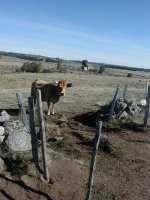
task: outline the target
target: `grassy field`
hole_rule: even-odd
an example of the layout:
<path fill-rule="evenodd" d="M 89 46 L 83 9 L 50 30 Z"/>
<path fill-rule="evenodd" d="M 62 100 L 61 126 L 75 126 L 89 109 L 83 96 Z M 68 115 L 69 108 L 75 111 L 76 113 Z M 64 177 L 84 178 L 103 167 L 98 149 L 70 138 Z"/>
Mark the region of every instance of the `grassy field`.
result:
<path fill-rule="evenodd" d="M 73 86 L 67 89 L 66 96 L 61 98 L 60 102 L 56 106 L 56 115 L 48 117 L 44 114 L 47 140 L 48 152 L 54 151 L 61 155 L 56 158 L 52 163 L 49 169 L 54 182 L 51 186 L 41 183 L 40 180 L 34 180 L 30 172 L 28 176 L 21 178 L 27 185 L 45 193 L 57 200 L 80 200 L 85 199 L 85 194 L 92 149 L 91 142 L 95 134 L 95 127 L 92 127 L 78 123 L 74 119 L 75 116 L 91 111 L 97 110 L 102 106 L 109 103 L 113 98 L 116 87 L 119 83 L 120 87 L 118 97 L 121 98 L 125 84 L 128 84 L 127 96 L 127 100 L 131 100 L 136 96 L 142 93 L 146 92 L 146 84 L 150 78 L 150 73 L 111 69 L 107 68 L 103 74 L 98 74 L 91 70 L 88 72 L 80 70 L 80 64 L 66 63 L 64 73 L 55 72 L 47 73 L 17 73 L 16 70 L 20 68 L 26 60 L 8 57 L 3 56 L 0 60 L 0 109 L 6 109 L 18 108 L 16 101 L 16 92 L 21 92 L 25 102 L 25 106 L 28 107 L 28 99 L 32 82 L 36 79 L 39 78 L 49 82 L 65 79 L 69 82 L 72 82 Z M 94 182 L 92 198 L 94 200 L 148 200 L 150 196 L 150 177 L 149 173 L 150 167 L 150 160 L 149 156 L 150 146 L 150 140 L 149 129 L 144 129 L 142 125 L 144 113 L 129 121 L 122 123 L 103 124 L 101 146 L 98 156 L 96 172 Z M 64 138 L 63 143 L 55 143 L 51 142 L 50 138 L 58 135 Z M 26 195 L 24 188 L 19 185 L 20 189 L 16 183 L 9 180 L 4 177 L 2 180 L 10 183 L 19 190 L 23 190 Z M 58 64 L 42 62 L 44 68 L 55 69 Z M 60 117 L 63 117 L 68 122 L 65 124 L 60 124 Z M 8 191 L 12 189 L 4 184 L 2 188 Z M 130 78 L 126 76 L 131 72 L 133 76 Z M 46 103 L 43 103 L 43 108 L 46 112 Z M 11 194 L 12 199 L 15 199 L 15 194 Z M 104 143 L 108 148 L 104 148 Z M 28 197 L 25 195 L 24 199 Z"/>
<path fill-rule="evenodd" d="M 16 92 L 21 92 L 24 98 L 27 107 L 27 99 L 30 95 L 31 84 L 35 79 L 40 78 L 50 82 L 56 80 L 65 79 L 73 83 L 73 87 L 68 89 L 66 97 L 61 99 L 60 103 L 58 103 L 57 108 L 58 112 L 72 113 L 94 110 L 96 105 L 103 105 L 110 102 L 114 95 L 115 89 L 118 84 L 120 85 L 119 95 L 117 96 L 122 97 L 122 93 L 126 83 L 128 86 L 127 99 L 131 99 L 135 96 L 145 91 L 146 91 L 146 83 L 149 79 L 150 73 L 134 72 L 131 71 L 134 77 L 130 78 L 126 77 L 129 71 L 123 70 L 110 69 L 106 69 L 104 75 L 97 74 L 78 71 L 79 66 L 73 66 L 77 70 L 72 70 L 68 67 L 66 73 L 60 73 L 56 72 L 52 73 L 16 73 L 15 70 L 21 67 L 25 61 L 25 60 L 15 58 L 5 57 L 0 60 L 0 70 L 1 74 L 0 85 L 0 108 L 11 108 L 17 106 L 16 101 Z M 45 68 L 49 65 L 54 68 L 57 64 L 49 63 L 42 63 Z"/>

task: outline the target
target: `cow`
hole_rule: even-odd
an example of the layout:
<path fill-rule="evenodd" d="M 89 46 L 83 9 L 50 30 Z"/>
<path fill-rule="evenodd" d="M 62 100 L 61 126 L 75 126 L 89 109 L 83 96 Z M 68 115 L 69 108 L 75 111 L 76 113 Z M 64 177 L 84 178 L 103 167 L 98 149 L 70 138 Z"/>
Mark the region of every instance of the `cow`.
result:
<path fill-rule="evenodd" d="M 47 102 L 48 112 L 47 110 L 47 115 L 51 115 L 50 114 L 54 115 L 55 111 L 54 110 L 54 106 L 59 100 L 61 96 L 65 96 L 66 88 L 72 86 L 72 83 L 67 83 L 67 81 L 65 80 L 60 80 L 59 82 L 55 82 L 49 83 L 45 81 L 41 80 L 36 80 L 32 83 L 31 90 L 31 97 L 32 95 L 34 99 L 34 103 L 36 103 L 36 92 L 38 88 L 41 92 L 41 99 L 43 102 Z"/>

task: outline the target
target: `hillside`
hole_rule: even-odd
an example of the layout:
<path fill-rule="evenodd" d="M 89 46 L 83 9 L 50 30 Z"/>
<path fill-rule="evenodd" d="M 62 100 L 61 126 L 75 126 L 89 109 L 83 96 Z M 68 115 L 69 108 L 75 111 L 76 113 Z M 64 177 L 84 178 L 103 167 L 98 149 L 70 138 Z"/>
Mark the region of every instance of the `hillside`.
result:
<path fill-rule="evenodd" d="M 64 60 L 66 62 L 71 62 L 79 64 L 81 64 L 82 61 L 76 60 L 65 60 L 62 58 L 55 58 L 39 55 L 26 54 L 10 52 L 0 51 L 0 55 L 11 56 L 11 57 L 15 57 L 28 60 L 40 61 L 53 62 L 58 62 L 60 60 Z M 113 64 L 101 63 L 90 62 L 88 63 L 96 66 L 99 66 L 100 65 L 106 68 L 121 69 L 125 70 L 140 71 L 150 72 L 150 69 L 146 69 L 143 67 L 140 68 L 127 66 L 115 65 Z"/>

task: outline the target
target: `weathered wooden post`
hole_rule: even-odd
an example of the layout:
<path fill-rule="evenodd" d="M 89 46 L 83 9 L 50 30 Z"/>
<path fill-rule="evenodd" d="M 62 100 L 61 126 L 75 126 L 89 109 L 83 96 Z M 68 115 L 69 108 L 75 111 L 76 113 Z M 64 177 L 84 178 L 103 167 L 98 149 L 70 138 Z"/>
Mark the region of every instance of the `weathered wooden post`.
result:
<path fill-rule="evenodd" d="M 37 139 L 35 127 L 35 120 L 34 115 L 35 117 L 34 110 L 34 101 L 32 96 L 31 95 L 28 99 L 29 109 L 30 129 L 31 139 L 32 149 L 33 159 L 36 165 L 38 166 L 38 154 Z"/>
<path fill-rule="evenodd" d="M 146 86 L 146 94 L 148 94 L 148 87 L 149 85 L 147 81 Z"/>
<path fill-rule="evenodd" d="M 41 91 L 39 90 L 37 90 L 37 106 L 38 112 L 39 126 L 40 132 L 41 142 L 42 152 L 43 164 L 44 174 L 47 181 L 49 182 L 49 173 L 48 166 L 47 155 L 46 142 L 45 129 L 44 125 L 43 112 L 42 108 L 41 95 Z"/>
<path fill-rule="evenodd" d="M 109 122 L 112 118 L 112 114 L 113 115 L 116 102 L 119 89 L 119 83 L 116 89 L 116 90 L 112 103 L 109 114 L 108 119 Z"/>
<path fill-rule="evenodd" d="M 96 162 L 98 150 L 100 138 L 101 135 L 102 121 L 98 121 L 97 124 L 96 129 L 96 133 L 94 143 L 93 152 L 91 161 L 90 170 L 88 182 L 88 186 L 87 190 L 86 199 L 84 200 L 91 200 L 92 189 L 93 185 L 94 178 L 94 174 L 96 166 Z"/>
<path fill-rule="evenodd" d="M 24 104 L 23 98 L 21 93 L 16 93 L 17 102 L 18 104 L 21 116 L 21 120 L 24 126 L 26 126 L 27 130 L 28 128 L 28 124 L 26 112 Z"/>
<path fill-rule="evenodd" d="M 123 92 L 122 101 L 123 103 L 126 99 L 127 86 L 126 84 Z"/>
<path fill-rule="evenodd" d="M 144 123 L 144 126 L 147 127 L 148 115 L 149 115 L 150 103 L 150 86 L 148 86 L 148 90 L 147 99 L 147 103 L 145 109 Z"/>

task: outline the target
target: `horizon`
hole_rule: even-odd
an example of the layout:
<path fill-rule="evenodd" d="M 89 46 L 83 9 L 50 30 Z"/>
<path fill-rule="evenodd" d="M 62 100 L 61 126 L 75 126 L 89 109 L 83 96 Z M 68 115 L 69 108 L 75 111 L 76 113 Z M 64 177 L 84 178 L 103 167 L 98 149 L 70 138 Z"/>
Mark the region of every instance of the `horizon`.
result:
<path fill-rule="evenodd" d="M 5 2 L 1 2 L 0 13 L 0 44 L 2 51 L 47 56 L 47 57 L 60 58 L 67 60 L 82 60 L 86 59 L 90 62 L 101 63 L 139 68 L 150 69 L 150 24 L 149 20 L 150 16 L 149 10 L 150 6 L 150 2 L 146 0 L 141 1 L 137 0 L 121 2 L 117 0 L 112 1 L 108 0 L 104 2 L 96 0 L 92 1 L 78 0 L 71 2 L 68 0 L 63 1 L 59 0 L 56 2 L 46 0 L 42 2 L 33 0 L 22 2 L 18 0 L 14 0 L 13 2 L 6 0 Z"/>
<path fill-rule="evenodd" d="M 94 62 L 88 61 L 89 64 L 104 65 L 111 68 L 113 66 L 115 68 L 119 68 L 117 69 L 121 68 L 127 70 L 125 69 L 137 70 L 142 71 L 140 70 L 148 71 L 150 70 L 149 68 L 137 67 L 133 67 L 124 65 L 120 65 L 108 63 L 102 62 Z M 11 54 L 25 55 L 31 57 L 29 56 L 33 56 L 38 57 L 38 56 L 52 59 L 61 59 L 67 62 L 81 62 L 81 64 L 83 60 L 70 60 L 57 57 L 52 57 L 46 56 L 39 54 L 30 54 L 15 52 L 8 52 L 0 50 L 0 54 L 2 52 L 8 54 L 10 53 Z M 7 56 L 19 58 L 20 57 L 8 55 L 4 55 L 2 54 L 3 56 Z M 21 58 L 19 59 L 23 59 L 25 58 Z"/>

